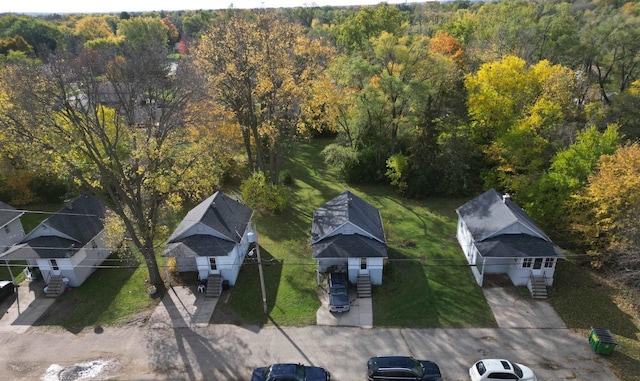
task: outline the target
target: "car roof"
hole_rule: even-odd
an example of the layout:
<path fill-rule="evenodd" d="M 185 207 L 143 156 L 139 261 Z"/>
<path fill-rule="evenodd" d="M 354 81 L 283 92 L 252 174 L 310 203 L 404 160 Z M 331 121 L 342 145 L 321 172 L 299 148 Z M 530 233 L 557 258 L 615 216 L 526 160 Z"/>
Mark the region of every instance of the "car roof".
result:
<path fill-rule="evenodd" d="M 495 372 L 496 371 L 513 371 L 513 366 L 511 361 L 504 359 L 482 359 L 483 364 L 484 364 L 487 371 Z"/>
<path fill-rule="evenodd" d="M 398 368 L 415 369 L 417 364 L 419 364 L 419 362 L 411 357 L 405 356 L 381 356 L 377 357 L 373 357 L 368 361 L 377 369 L 394 368 Z"/>

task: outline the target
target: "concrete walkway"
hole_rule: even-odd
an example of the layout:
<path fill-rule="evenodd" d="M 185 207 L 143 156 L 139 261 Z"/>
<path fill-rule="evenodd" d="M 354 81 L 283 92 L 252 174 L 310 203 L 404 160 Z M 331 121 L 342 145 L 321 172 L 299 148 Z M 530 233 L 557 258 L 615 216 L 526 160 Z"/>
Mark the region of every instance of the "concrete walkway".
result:
<path fill-rule="evenodd" d="M 154 311 L 149 320 L 149 325 L 153 328 L 179 328 L 206 327 L 209 323 L 219 298 L 206 298 L 204 294 L 197 292 L 197 286 L 174 286 L 168 289 L 161 302 Z"/>

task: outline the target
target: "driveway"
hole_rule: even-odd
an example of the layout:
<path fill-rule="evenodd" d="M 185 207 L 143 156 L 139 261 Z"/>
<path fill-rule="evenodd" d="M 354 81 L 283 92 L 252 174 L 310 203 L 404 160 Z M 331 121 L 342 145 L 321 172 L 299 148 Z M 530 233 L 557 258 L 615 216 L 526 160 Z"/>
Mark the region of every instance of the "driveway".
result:
<path fill-rule="evenodd" d="M 44 281 L 42 279 L 31 282 L 24 280 L 17 288 L 17 291 L 14 296 L 6 299 L 0 303 L 0 332 L 6 332 L 23 333 L 27 331 L 55 301 L 55 298 L 48 298 L 44 297 Z"/>

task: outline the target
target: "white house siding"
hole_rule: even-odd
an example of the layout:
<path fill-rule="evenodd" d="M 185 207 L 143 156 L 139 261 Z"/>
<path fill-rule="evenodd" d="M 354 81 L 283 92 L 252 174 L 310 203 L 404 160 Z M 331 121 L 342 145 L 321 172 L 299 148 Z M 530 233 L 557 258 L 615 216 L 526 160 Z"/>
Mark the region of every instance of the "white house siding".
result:
<path fill-rule="evenodd" d="M 53 271 L 50 259 L 40 259 L 36 260 L 45 281 L 48 283 L 52 275 L 61 275 L 69 280 L 68 286 L 73 287 L 78 287 L 84 282 L 111 253 L 110 249 L 106 248 L 102 236 L 101 232 L 86 246 L 78 251 L 70 258 L 60 258 L 55 260 L 60 270 Z M 97 248 L 92 248 L 94 240 Z"/>
<path fill-rule="evenodd" d="M 0 253 L 6 251 L 9 247 L 18 242 L 25 236 L 25 233 L 20 219 L 17 218 L 10 222 L 0 229 Z"/>
<path fill-rule="evenodd" d="M 368 273 L 372 284 L 375 285 L 381 285 L 382 283 L 383 268 L 384 258 L 376 257 L 370 257 L 366 259 L 366 269 L 361 269 L 361 258 L 348 258 L 348 275 L 350 283 L 357 283 L 357 277 L 359 274 Z"/>
<path fill-rule="evenodd" d="M 459 219 L 458 226 L 456 235 L 459 243 L 468 261 L 468 263 L 472 265 L 476 263 L 476 259 L 478 255 L 478 252 L 473 243 L 473 239 L 471 235 L 463 221 Z"/>
<path fill-rule="evenodd" d="M 200 279 L 207 279 L 210 274 L 220 274 L 223 280 L 227 280 L 232 287 L 235 284 L 248 247 L 248 243 L 237 244 L 232 251 L 226 256 L 216 256 L 216 270 L 211 270 L 210 261 L 210 257 L 200 257 L 196 258 L 196 263 L 197 269 Z"/>

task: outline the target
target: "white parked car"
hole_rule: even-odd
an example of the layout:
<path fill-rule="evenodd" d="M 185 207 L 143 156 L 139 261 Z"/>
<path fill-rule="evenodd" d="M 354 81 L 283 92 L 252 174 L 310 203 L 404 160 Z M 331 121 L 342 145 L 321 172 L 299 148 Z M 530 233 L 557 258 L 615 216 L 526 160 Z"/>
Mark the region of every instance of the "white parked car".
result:
<path fill-rule="evenodd" d="M 484 359 L 475 363 L 469 370 L 469 374 L 472 381 L 508 380 L 531 381 L 538 381 L 532 370 L 526 366 L 503 359 Z"/>

